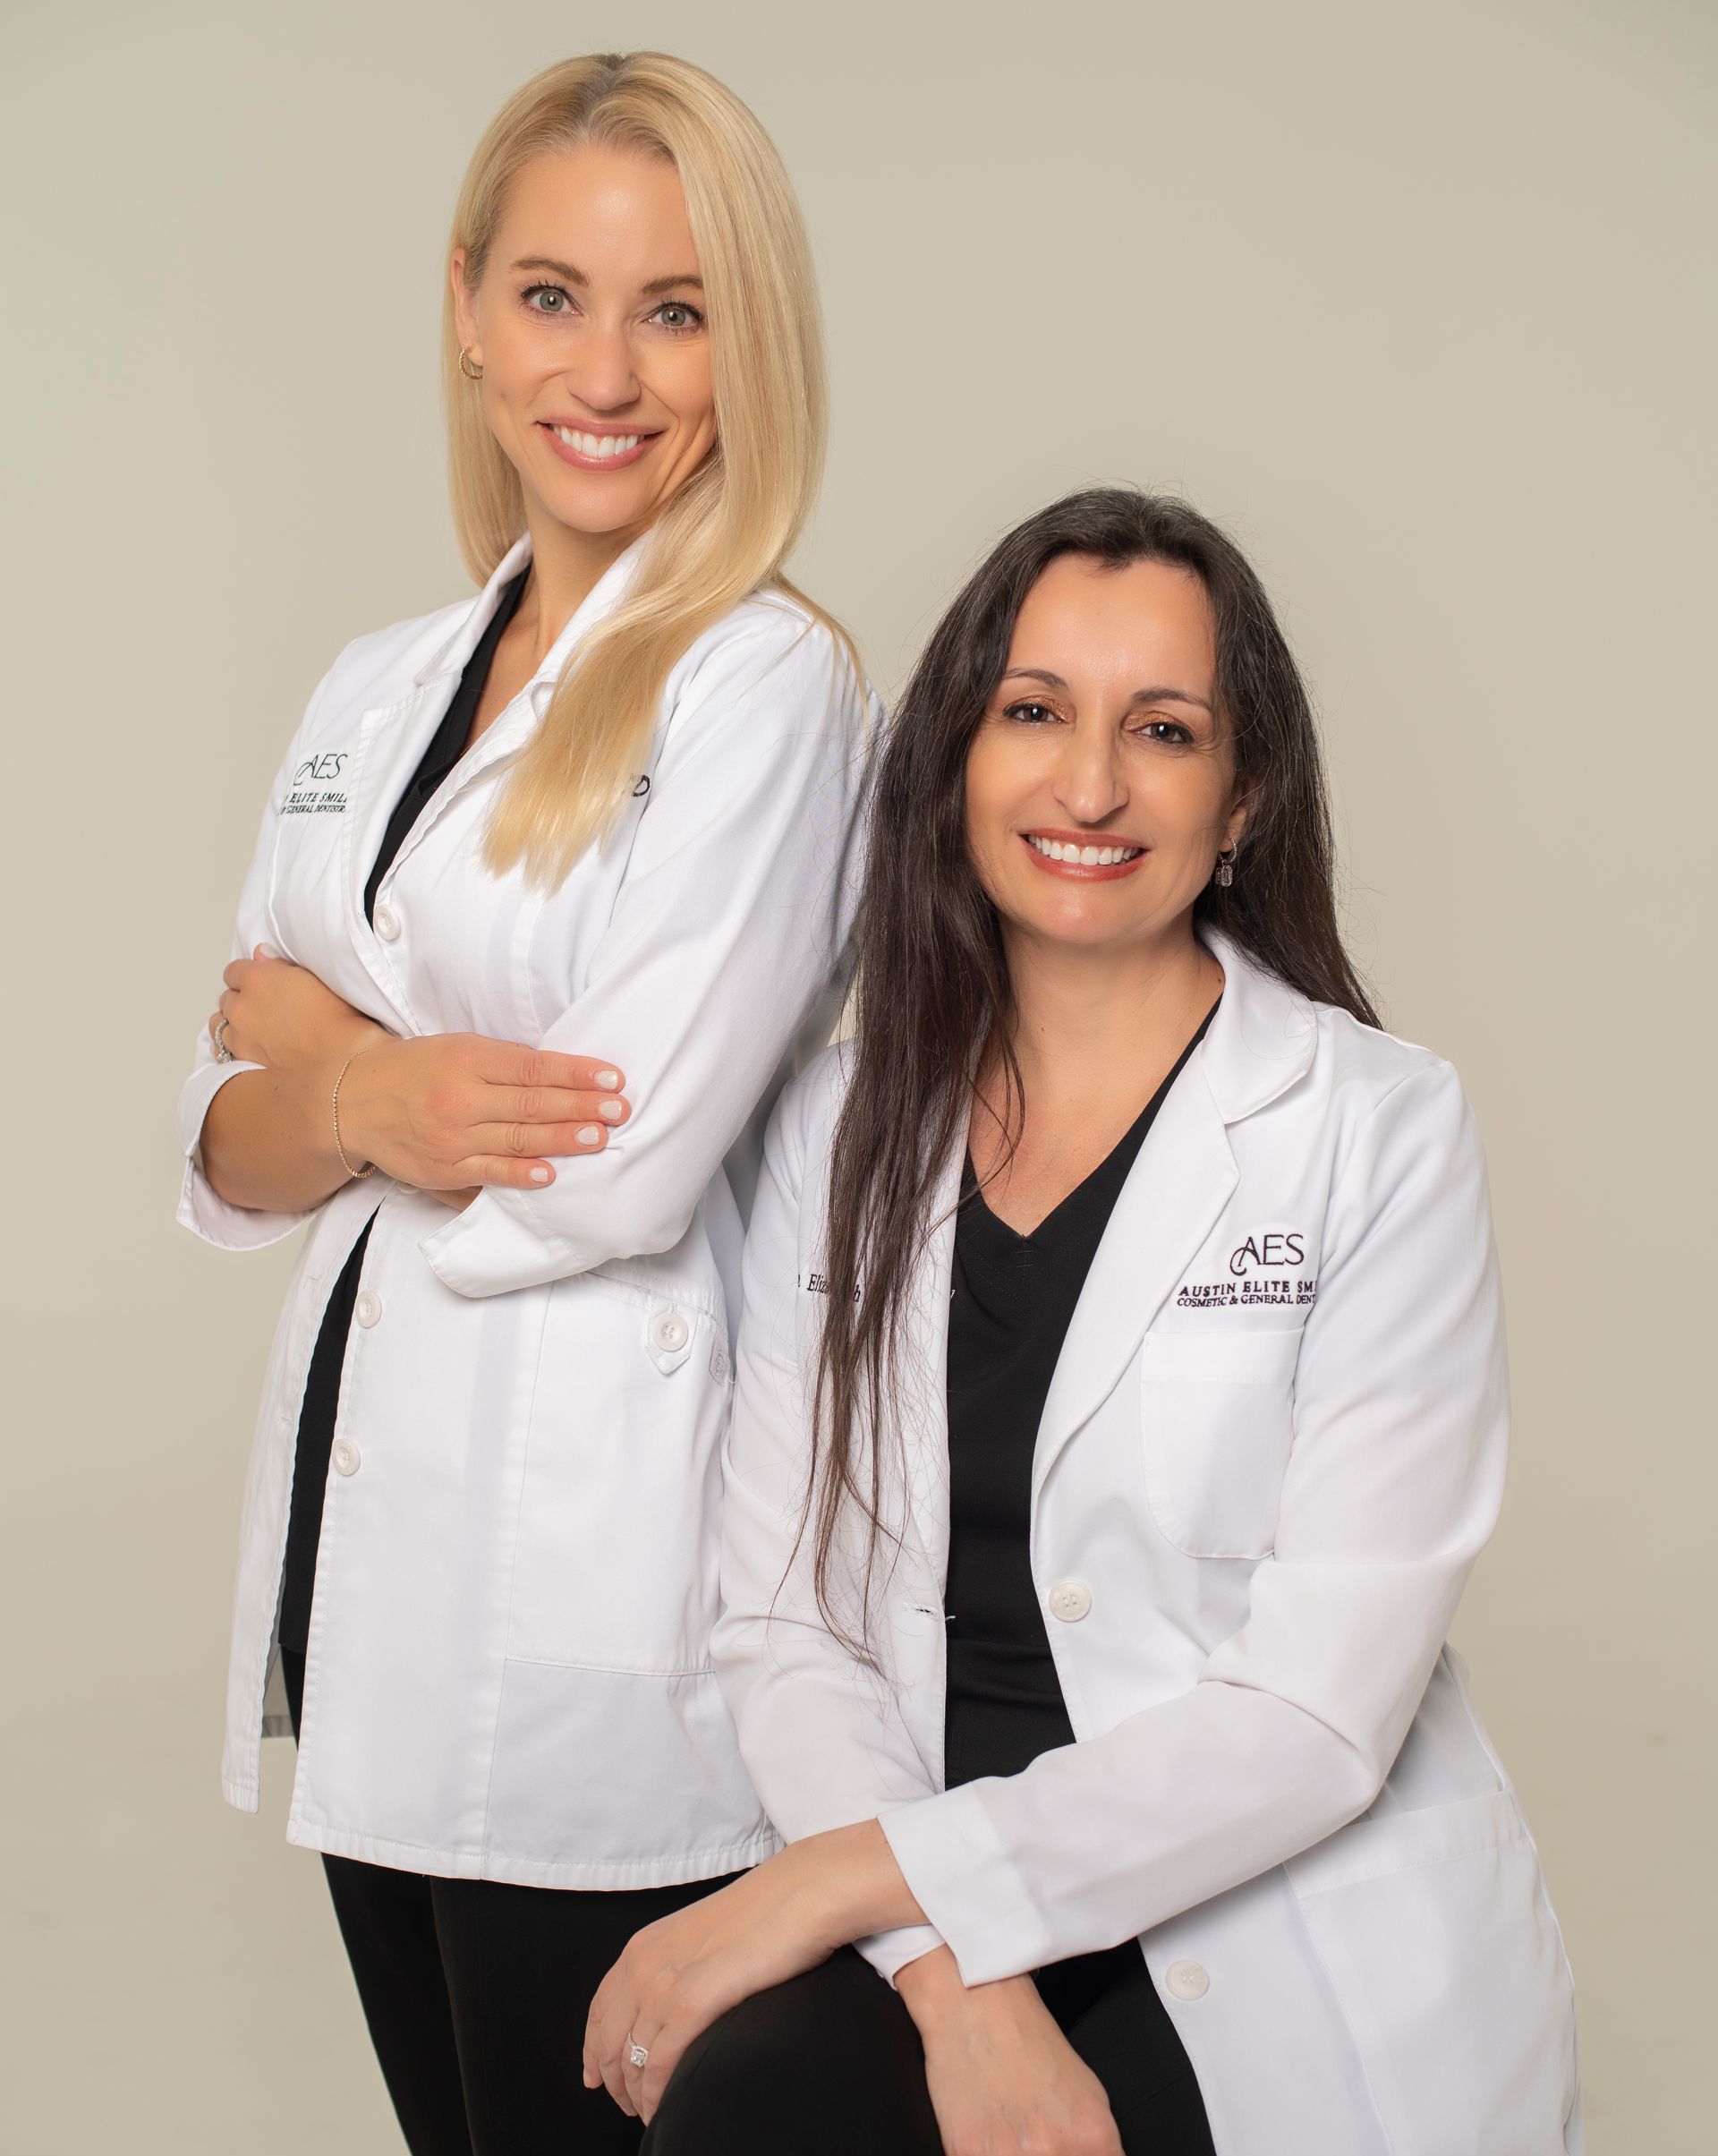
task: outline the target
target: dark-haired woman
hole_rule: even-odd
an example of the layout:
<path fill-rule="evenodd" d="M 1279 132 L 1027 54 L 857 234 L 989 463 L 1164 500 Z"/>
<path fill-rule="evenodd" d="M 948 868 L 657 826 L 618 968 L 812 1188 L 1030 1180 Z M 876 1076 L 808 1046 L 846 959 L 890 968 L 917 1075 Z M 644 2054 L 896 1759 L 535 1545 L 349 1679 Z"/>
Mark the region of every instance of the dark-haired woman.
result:
<path fill-rule="evenodd" d="M 788 1847 L 740 1882 L 638 1934 L 597 1996 L 586 2071 L 649 2117 L 655 2156 L 1031 2152 L 1277 2156 L 1564 2156 L 1581 2148 L 1571 1980 L 1529 1833 L 1444 1640 L 1465 1578 L 1497 1514 L 1508 1420 L 1501 1301 L 1479 1136 L 1451 1067 L 1380 1029 L 1338 938 L 1318 752 L 1303 690 L 1263 590 L 1229 541 L 1184 505 L 1109 490 L 1059 502 L 1008 536 L 953 605 L 905 696 L 881 774 L 862 942 L 860 1029 L 783 1097 L 747 1248 L 739 1392 L 727 1463 L 721 1666 L 750 1773 Z"/>

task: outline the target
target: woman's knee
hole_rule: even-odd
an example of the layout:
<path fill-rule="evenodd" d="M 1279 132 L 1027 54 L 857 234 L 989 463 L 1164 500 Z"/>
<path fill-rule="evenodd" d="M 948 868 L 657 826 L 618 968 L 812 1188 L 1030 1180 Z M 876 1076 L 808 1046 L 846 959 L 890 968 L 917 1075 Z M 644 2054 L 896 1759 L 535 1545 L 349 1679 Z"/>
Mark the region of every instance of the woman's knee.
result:
<path fill-rule="evenodd" d="M 643 2146 L 652 2156 L 801 2156 L 812 2148 L 821 2156 L 873 2156 L 885 2148 L 893 2156 L 940 2156 L 916 2032 L 897 1994 L 848 1949 L 834 1962 L 741 2003 L 694 2041 L 677 2066 Z"/>

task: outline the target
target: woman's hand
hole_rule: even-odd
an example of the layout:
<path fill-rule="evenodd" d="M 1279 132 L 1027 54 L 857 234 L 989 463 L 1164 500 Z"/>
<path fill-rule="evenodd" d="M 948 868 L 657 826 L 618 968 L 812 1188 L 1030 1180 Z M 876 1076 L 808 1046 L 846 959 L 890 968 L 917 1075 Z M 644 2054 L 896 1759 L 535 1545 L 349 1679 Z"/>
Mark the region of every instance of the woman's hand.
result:
<path fill-rule="evenodd" d="M 1121 2156 L 1120 2138 L 1101 2083 L 1073 2049 L 1026 1975 L 965 1988 L 950 1950 L 944 1946 L 900 1970 L 897 1988 L 918 2026 L 924 2049 L 928 2085 L 946 2156 Z"/>
<path fill-rule="evenodd" d="M 583 2076 L 586 2086 L 605 2085 L 624 2111 L 651 2120 L 679 2058 L 693 2041 L 734 2005 L 821 1964 L 839 1946 L 879 1930 L 923 1920 L 874 1820 L 795 1843 L 741 1879 L 636 1933 L 596 1992 L 583 2040 Z M 648 2055 L 642 2067 L 630 2057 L 634 2044 Z"/>
<path fill-rule="evenodd" d="M 600 1060 L 533 1049 L 475 1035 L 440 1035 L 402 1040 L 381 1035 L 351 1059 L 339 1083 L 338 1117 L 342 1144 L 353 1165 L 368 1161 L 403 1183 L 452 1197 L 457 1206 L 476 1186 L 539 1189 L 555 1180 L 549 1158 L 596 1154 L 605 1148 L 609 1131 L 627 1121 L 631 1107 L 620 1091 L 624 1074 Z"/>
<path fill-rule="evenodd" d="M 313 972 L 259 948 L 251 959 L 232 962 L 224 972 L 225 991 L 209 1025 L 211 1035 L 238 1059 L 284 1072 L 337 1062 L 363 1047 L 392 1036 L 327 987 Z M 225 1020 L 225 1034 L 216 1030 Z"/>

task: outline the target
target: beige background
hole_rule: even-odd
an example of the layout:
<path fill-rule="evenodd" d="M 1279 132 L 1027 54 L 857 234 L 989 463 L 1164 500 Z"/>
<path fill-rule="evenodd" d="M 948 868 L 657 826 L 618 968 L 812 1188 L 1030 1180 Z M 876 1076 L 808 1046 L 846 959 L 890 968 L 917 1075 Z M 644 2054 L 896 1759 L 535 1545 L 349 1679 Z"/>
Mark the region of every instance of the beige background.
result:
<path fill-rule="evenodd" d="M 1698 914 L 1711 795 L 1712 385 L 1713 14 L 1671 0 L 903 4 L 453 5 L 450 0 L 13 4 L 0 52 L 8 219 L 5 899 L 13 1031 L 5 1648 L 4 2140 L 19 2152 L 385 2152 L 396 2146 L 312 1860 L 281 1840 L 287 1754 L 276 1747 L 260 1824 L 222 1809 L 215 1776 L 235 1503 L 285 1255 L 223 1257 L 173 1227 L 172 1104 L 193 1031 L 210 1006 L 260 797 L 310 687 L 344 639 L 465 591 L 446 516 L 433 356 L 442 243 L 455 183 L 482 123 L 528 72 L 574 50 L 661 44 L 723 74 L 771 128 L 801 188 L 823 276 L 837 396 L 832 470 L 803 577 L 855 626 L 889 692 L 955 582 L 1007 524 L 1071 486 L 1117 477 L 1183 488 L 1253 550 L 1317 689 L 1339 801 L 1353 942 L 1398 1028 L 1456 1059 L 1486 1127 L 1511 1310 L 1519 1431 L 1506 1517 L 1459 1623 L 1479 1698 L 1527 1798 L 1578 1969 L 1595 2149 L 1674 2156 L 1712 2145 L 1697 2111 L 1712 2038 L 1711 1391 L 1710 966 Z"/>

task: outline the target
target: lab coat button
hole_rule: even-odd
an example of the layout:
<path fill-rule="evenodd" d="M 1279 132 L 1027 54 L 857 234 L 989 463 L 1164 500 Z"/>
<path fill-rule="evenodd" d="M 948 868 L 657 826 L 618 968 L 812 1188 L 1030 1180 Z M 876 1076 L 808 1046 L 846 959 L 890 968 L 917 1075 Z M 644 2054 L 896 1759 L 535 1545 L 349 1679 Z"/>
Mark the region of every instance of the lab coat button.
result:
<path fill-rule="evenodd" d="M 1071 1623 L 1083 1619 L 1091 1610 L 1093 1598 L 1089 1588 L 1080 1581 L 1069 1579 L 1057 1582 L 1049 1592 L 1048 1606 L 1052 1615 L 1062 1621 Z"/>
<path fill-rule="evenodd" d="M 1179 1999 L 1193 2000 L 1203 1997 L 1210 1988 L 1210 1977 L 1204 1967 L 1195 1962 L 1183 1960 L 1170 1964 L 1165 1973 L 1165 1982 L 1171 1995 Z"/>
<path fill-rule="evenodd" d="M 331 1450 L 332 1463 L 341 1476 L 350 1477 L 356 1472 L 361 1463 L 361 1455 L 357 1446 L 345 1438 L 336 1439 Z"/>
<path fill-rule="evenodd" d="M 688 1324 L 683 1313 L 676 1308 L 669 1307 L 657 1312 L 651 1321 L 649 1331 L 651 1344 L 659 1355 L 673 1355 L 685 1345 L 689 1336 Z"/>
<path fill-rule="evenodd" d="M 360 1325 L 367 1328 L 372 1327 L 378 1322 L 382 1310 L 381 1298 L 375 1293 L 367 1290 L 359 1294 L 354 1304 L 354 1314 Z"/>
<path fill-rule="evenodd" d="M 390 942 L 397 939 L 401 931 L 401 924 L 397 914 L 387 905 L 378 905 L 374 911 L 373 925 L 376 933 L 383 940 Z"/>

